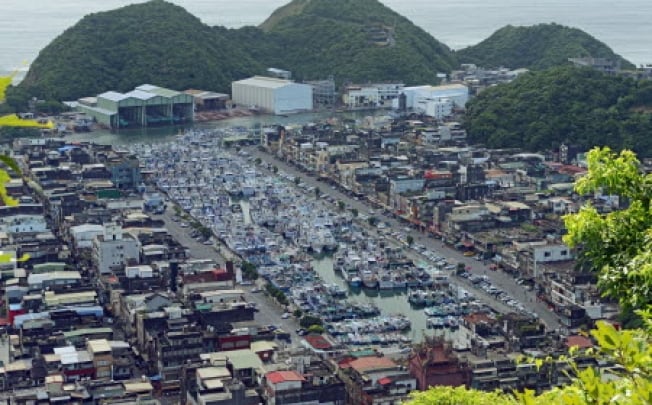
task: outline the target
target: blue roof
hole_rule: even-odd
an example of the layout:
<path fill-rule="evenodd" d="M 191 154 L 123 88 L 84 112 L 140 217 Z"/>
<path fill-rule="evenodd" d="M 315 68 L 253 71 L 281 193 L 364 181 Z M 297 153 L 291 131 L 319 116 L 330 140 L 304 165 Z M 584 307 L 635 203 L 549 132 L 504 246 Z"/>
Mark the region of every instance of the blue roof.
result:
<path fill-rule="evenodd" d="M 78 146 L 70 145 L 66 145 L 59 148 L 58 149 L 59 152 L 61 153 L 66 152 L 73 149 L 77 149 L 79 148 Z"/>

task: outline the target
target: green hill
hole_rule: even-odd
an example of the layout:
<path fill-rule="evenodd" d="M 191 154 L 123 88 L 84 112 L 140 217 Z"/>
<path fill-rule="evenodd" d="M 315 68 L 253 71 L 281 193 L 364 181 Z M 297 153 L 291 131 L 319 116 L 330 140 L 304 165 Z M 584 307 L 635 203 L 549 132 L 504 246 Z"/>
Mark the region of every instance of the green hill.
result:
<path fill-rule="evenodd" d="M 231 46 L 228 39 L 216 32 L 180 7 L 158 0 L 145 3 L 128 6 L 111 11 L 92 14 L 85 17 L 54 40 L 40 52 L 20 86 L 24 90 L 49 99 L 72 99 L 82 96 L 92 95 L 111 89 L 126 91 L 139 84 L 150 83 L 180 89 L 195 87 L 227 90 L 231 80 L 251 74 L 261 69 L 262 65 L 236 46 Z"/>
<path fill-rule="evenodd" d="M 374 0 L 296 0 L 277 10 L 262 26 L 233 29 L 207 26 L 182 8 L 161 0 L 154 0 L 124 7 L 115 10 L 88 15 L 63 33 L 42 50 L 19 87 L 10 91 L 9 100 L 33 96 L 56 100 L 74 99 L 110 90 L 125 91 L 145 82 L 178 89 L 193 87 L 228 92 L 232 81 L 263 72 L 266 67 L 277 67 L 294 71 L 296 78 L 319 79 L 334 75 L 338 80 L 371 81 L 399 80 L 408 83 L 435 83 L 437 72 L 448 72 L 458 64 L 449 49 L 406 19 Z"/>
<path fill-rule="evenodd" d="M 632 64 L 613 52 L 607 45 L 581 30 L 556 24 L 540 24 L 532 26 L 506 26 L 498 30 L 485 40 L 476 45 L 459 50 L 455 53 L 461 63 L 471 63 L 488 68 L 493 67 L 527 68 L 538 70 L 568 64 L 568 58 L 591 56 L 598 58 L 606 58 L 621 61 L 621 68 L 635 68 Z"/>
<path fill-rule="evenodd" d="M 609 76 L 587 68 L 576 68 L 568 66 L 552 68 L 544 71 L 526 73 L 511 83 L 496 86 L 485 90 L 468 104 L 465 124 L 472 142 L 485 144 L 490 147 L 518 147 L 533 151 L 549 149 L 564 143 L 576 144 L 588 148 L 598 145 L 607 145 L 616 149 L 630 148 L 647 157 L 652 155 L 652 116 L 649 112 L 652 105 L 652 81 L 638 81 L 616 76 Z"/>
<path fill-rule="evenodd" d="M 297 77 L 309 79 L 322 78 L 332 74 L 340 81 L 403 81 L 408 84 L 436 82 L 436 73 L 448 72 L 457 66 L 457 62 L 450 49 L 404 17 L 394 12 L 376 0 L 295 0 L 276 11 L 260 26 L 279 43 L 283 44 L 286 51 L 283 56 L 287 67 L 293 71 Z"/>

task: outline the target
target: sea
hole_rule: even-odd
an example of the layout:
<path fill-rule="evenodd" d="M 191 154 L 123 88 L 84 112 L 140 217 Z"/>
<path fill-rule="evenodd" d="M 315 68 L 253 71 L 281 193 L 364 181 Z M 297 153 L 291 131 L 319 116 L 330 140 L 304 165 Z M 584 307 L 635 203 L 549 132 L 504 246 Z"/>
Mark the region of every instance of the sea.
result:
<path fill-rule="evenodd" d="M 652 1 L 647 0 L 400 0 L 381 0 L 385 5 L 408 18 L 436 38 L 455 50 L 478 43 L 504 25 L 528 25 L 553 22 L 582 29 L 609 45 L 616 52 L 637 65 L 652 63 L 652 25 L 648 22 L 652 14 Z M 42 49 L 51 41 L 87 14 L 109 10 L 140 1 L 124 0 L 0 0 L 0 75 L 16 70 L 24 72 Z M 260 24 L 277 8 L 290 0 L 168 0 L 188 10 L 208 25 L 220 25 L 232 28 Z M 143 23 L 147 24 L 147 18 L 143 15 Z"/>

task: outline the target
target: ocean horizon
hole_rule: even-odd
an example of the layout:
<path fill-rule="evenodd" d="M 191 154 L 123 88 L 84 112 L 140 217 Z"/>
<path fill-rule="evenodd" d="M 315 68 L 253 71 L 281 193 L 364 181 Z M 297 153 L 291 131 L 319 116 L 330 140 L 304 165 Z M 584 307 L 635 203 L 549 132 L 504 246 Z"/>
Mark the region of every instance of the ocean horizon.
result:
<path fill-rule="evenodd" d="M 652 2 L 641 0 L 622 0 L 616 3 L 605 0 L 542 0 L 535 2 L 524 2 L 520 0 L 495 0 L 491 2 L 476 0 L 445 0 L 434 2 L 427 0 L 380 0 L 387 6 L 411 20 L 433 36 L 453 49 L 458 49 L 479 43 L 504 25 L 528 25 L 553 22 L 582 29 L 608 45 L 617 53 L 637 65 L 652 63 L 651 47 L 649 40 L 652 36 L 652 26 L 647 19 L 652 13 Z M 59 0 L 55 2 L 48 0 L 3 0 L 0 4 L 0 74 L 18 70 L 26 71 L 28 66 L 37 56 L 39 51 L 69 27 L 73 25 L 85 15 L 95 12 L 108 10 L 143 1 L 125 0 Z M 183 7 L 209 25 L 220 25 L 232 28 L 260 24 L 277 8 L 287 3 L 287 0 L 240 0 L 236 2 L 220 0 L 172 0 L 171 2 Z"/>

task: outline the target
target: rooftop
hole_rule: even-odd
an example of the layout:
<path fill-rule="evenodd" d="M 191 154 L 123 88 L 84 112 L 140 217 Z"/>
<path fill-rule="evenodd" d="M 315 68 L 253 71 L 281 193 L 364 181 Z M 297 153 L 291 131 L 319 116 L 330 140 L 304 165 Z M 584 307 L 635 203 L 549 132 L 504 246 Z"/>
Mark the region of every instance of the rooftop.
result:
<path fill-rule="evenodd" d="M 282 79 L 262 76 L 255 76 L 253 77 L 234 82 L 234 84 L 240 84 L 252 86 L 268 88 L 273 89 L 281 88 L 294 83 L 293 81 L 289 80 Z"/>
<path fill-rule="evenodd" d="M 372 371 L 396 367 L 396 363 L 389 358 L 385 357 L 369 356 L 371 357 L 364 357 L 353 360 L 348 363 L 350 367 L 360 373 L 372 372 Z"/>
<path fill-rule="evenodd" d="M 290 371 L 278 371 L 267 373 L 266 377 L 269 382 L 276 384 L 283 382 L 296 381 L 305 381 L 305 378 L 296 371 L 292 370 Z"/>

